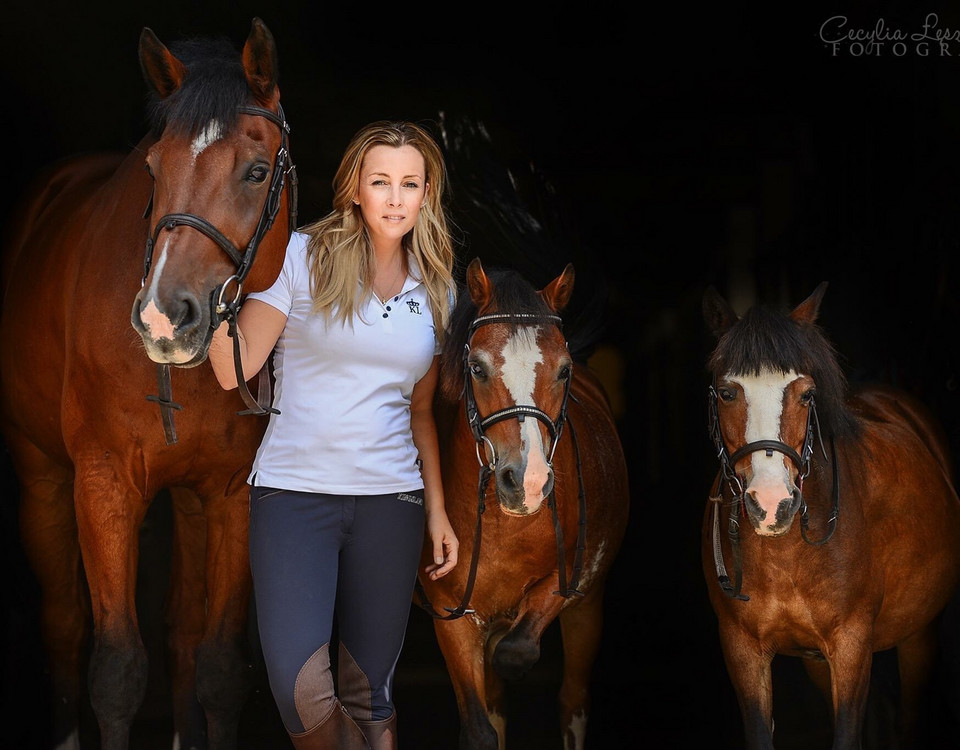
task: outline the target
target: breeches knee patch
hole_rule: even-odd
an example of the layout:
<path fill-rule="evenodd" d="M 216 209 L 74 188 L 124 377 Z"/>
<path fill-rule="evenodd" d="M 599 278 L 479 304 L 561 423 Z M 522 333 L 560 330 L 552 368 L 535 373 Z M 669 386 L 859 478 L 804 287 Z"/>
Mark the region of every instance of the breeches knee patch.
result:
<path fill-rule="evenodd" d="M 294 691 L 295 706 L 305 730 L 309 731 L 324 722 L 330 715 L 336 706 L 337 701 L 331 669 L 328 643 L 321 647 L 305 662 L 298 675 Z"/>

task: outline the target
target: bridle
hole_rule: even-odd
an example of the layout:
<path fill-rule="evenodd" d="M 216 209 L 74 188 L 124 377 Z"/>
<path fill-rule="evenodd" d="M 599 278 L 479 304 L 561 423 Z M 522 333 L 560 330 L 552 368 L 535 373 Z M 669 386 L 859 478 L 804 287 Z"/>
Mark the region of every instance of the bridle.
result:
<path fill-rule="evenodd" d="M 485 511 L 487 488 L 497 462 L 496 450 L 484 431 L 492 425 L 515 417 L 521 424 L 528 415 L 536 418 L 546 426 L 551 437 L 551 443 L 547 463 L 552 468 L 553 457 L 565 424 L 569 424 L 577 461 L 579 512 L 578 536 L 570 584 L 566 580 L 566 561 L 563 532 L 559 517 L 555 494 L 556 484 L 552 488 L 547 501 L 552 514 L 557 548 L 559 588 L 552 593 L 568 598 L 584 595 L 578 588 L 586 542 L 586 502 L 579 447 L 574 426 L 568 415 L 567 408 L 571 393 L 572 374 L 566 381 L 559 413 L 555 419 L 535 405 L 516 404 L 496 411 L 485 417 L 480 416 L 473 390 L 469 369 L 470 342 L 477 329 L 487 324 L 508 323 L 523 325 L 546 323 L 555 325 L 562 330 L 562 320 L 558 315 L 525 313 L 494 313 L 477 317 L 469 327 L 463 356 L 464 378 L 463 398 L 467 420 L 476 442 L 476 449 L 479 465 L 477 516 L 469 574 L 461 602 L 456 608 L 443 607 L 448 614 L 444 616 L 437 612 L 430 602 L 417 578 L 416 586 L 421 605 L 434 619 L 451 620 L 474 612 L 468 605 L 476 579 L 482 535 L 482 517 Z M 481 451 L 487 454 L 485 461 Z"/>
<path fill-rule="evenodd" d="M 153 252 L 161 232 L 171 230 L 178 226 L 188 226 L 202 233 L 220 247 L 234 263 L 237 269 L 210 293 L 210 327 L 215 330 L 225 319 L 228 323 L 228 332 L 234 343 L 234 360 L 239 391 L 248 408 L 237 413 L 241 415 L 279 413 L 271 405 L 269 373 L 266 364 L 259 377 L 258 397 L 254 399 L 247 387 L 240 358 L 239 341 L 236 331 L 236 317 L 239 310 L 243 284 L 254 262 L 259 245 L 273 225 L 279 210 L 284 186 L 288 187 L 288 236 L 296 226 L 298 191 L 298 182 L 296 168 L 290 155 L 288 139 L 290 129 L 282 108 L 278 103 L 278 113 L 256 105 L 243 105 L 238 108 L 239 113 L 264 117 L 280 127 L 281 141 L 276 156 L 269 189 L 253 236 L 245 249 L 241 250 L 211 223 L 202 217 L 189 213 L 171 213 L 159 218 L 147 239 L 141 287 L 145 283 L 151 267 Z M 167 444 L 177 443 L 177 438 L 172 412 L 183 407 L 172 401 L 169 364 L 157 364 L 159 395 L 148 395 L 147 399 L 160 405 Z M 153 199 L 152 193 L 143 216 L 148 218 L 152 209 Z M 231 300 L 226 290 L 233 285 L 236 289 Z"/>
<path fill-rule="evenodd" d="M 804 441 L 799 453 L 790 446 L 780 440 L 764 439 L 751 442 L 736 449 L 732 454 L 728 453 L 721 429 L 717 404 L 719 396 L 714 384 L 708 388 L 708 432 L 716 448 L 720 469 L 710 500 L 713 505 L 712 519 L 713 523 L 712 542 L 714 560 L 719 584 L 725 593 L 732 598 L 747 601 L 749 597 L 741 593 L 742 581 L 742 566 L 739 529 L 739 520 L 745 492 L 743 482 L 734 467 L 742 457 L 763 449 L 769 457 L 775 450 L 790 459 L 798 469 L 797 490 L 800 499 L 801 535 L 805 542 L 819 547 L 830 539 L 836 529 L 839 507 L 839 474 L 835 439 L 831 441 L 833 464 L 833 489 L 831 513 L 826 534 L 821 540 L 809 539 L 809 511 L 802 491 L 803 481 L 810 473 L 815 441 L 819 444 L 823 457 L 827 460 L 814 397 L 810 396 Z M 721 479 L 725 480 L 732 498 L 728 521 L 728 534 L 731 544 L 735 568 L 735 583 L 732 587 L 723 560 L 719 534 L 719 507 L 722 501 Z"/>

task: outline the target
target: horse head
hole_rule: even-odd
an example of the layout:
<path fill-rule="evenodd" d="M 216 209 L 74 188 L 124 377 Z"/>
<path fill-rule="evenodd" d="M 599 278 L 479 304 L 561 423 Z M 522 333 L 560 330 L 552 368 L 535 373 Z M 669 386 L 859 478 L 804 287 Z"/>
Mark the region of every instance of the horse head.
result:
<path fill-rule="evenodd" d="M 517 275 L 488 276 L 477 258 L 466 269 L 466 286 L 476 310 L 464 356 L 464 373 L 468 415 L 477 443 L 478 457 L 490 467 L 496 479 L 496 491 L 501 511 L 511 515 L 529 515 L 538 512 L 554 485 L 552 454 L 565 418 L 573 364 L 560 324 L 559 312 L 565 307 L 573 290 L 574 272 L 571 264 L 542 290 L 534 291 Z"/>
<path fill-rule="evenodd" d="M 255 18 L 240 57 L 231 49 L 187 43 L 170 51 L 149 28 L 143 28 L 138 49 L 143 76 L 155 96 L 153 123 L 156 139 L 145 152 L 145 167 L 153 181 L 152 197 L 145 214 L 149 219 L 143 280 L 131 313 L 131 323 L 142 339 L 148 356 L 157 363 L 190 368 L 204 361 L 213 332 L 223 319 L 236 311 L 242 292 L 267 288 L 278 275 L 296 214 L 295 173 L 287 142 L 288 127 L 280 103 L 276 49 L 272 35 L 260 19 Z"/>
<path fill-rule="evenodd" d="M 742 498 L 745 513 L 757 535 L 775 537 L 787 534 L 803 501 L 802 488 L 819 428 L 816 407 L 818 400 L 818 371 L 824 369 L 824 361 L 836 361 L 815 323 L 827 284 L 823 283 L 803 302 L 786 315 L 758 306 L 750 309 L 741 319 L 712 286 L 705 294 L 703 304 L 705 320 L 719 340 L 710 361 L 714 381 L 710 389 L 710 428 L 721 463 L 722 473 L 731 486 L 735 499 Z"/>

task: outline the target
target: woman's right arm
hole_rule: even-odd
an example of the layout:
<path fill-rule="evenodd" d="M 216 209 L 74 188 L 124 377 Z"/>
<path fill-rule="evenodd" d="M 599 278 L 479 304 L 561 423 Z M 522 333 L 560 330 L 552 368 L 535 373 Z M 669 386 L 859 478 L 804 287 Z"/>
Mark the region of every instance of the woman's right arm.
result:
<path fill-rule="evenodd" d="M 244 380 L 248 381 L 260 371 L 278 340 L 288 319 L 284 313 L 272 306 L 256 299 L 247 299 L 242 305 L 237 317 L 236 334 L 238 338 Z M 234 342 L 228 333 L 228 324 L 225 320 L 214 333 L 208 353 L 209 360 L 220 385 L 227 391 L 238 387 L 234 358 Z"/>

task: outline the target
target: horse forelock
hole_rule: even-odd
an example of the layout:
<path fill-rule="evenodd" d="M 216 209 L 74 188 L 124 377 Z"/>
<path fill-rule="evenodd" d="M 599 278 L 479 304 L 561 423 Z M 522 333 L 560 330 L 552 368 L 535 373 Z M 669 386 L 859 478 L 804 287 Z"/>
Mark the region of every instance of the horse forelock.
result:
<path fill-rule="evenodd" d="M 157 136 L 166 131 L 176 135 L 193 136 L 199 133 L 213 120 L 218 122 L 222 135 L 228 135 L 239 120 L 239 107 L 249 102 L 250 94 L 240 55 L 227 39 L 189 39 L 172 44 L 169 49 L 188 69 L 181 87 L 163 100 L 154 94 L 148 111 L 151 131 Z"/>
<path fill-rule="evenodd" d="M 715 376 L 732 375 L 759 375 L 764 368 L 783 374 L 792 371 L 809 375 L 816 384 L 816 400 L 818 420 L 825 436 L 842 436 L 856 434 L 859 424 L 847 405 L 848 385 L 835 348 L 821 328 L 816 323 L 798 323 L 787 315 L 762 306 L 754 306 L 721 337 L 709 360 L 709 369 Z"/>

